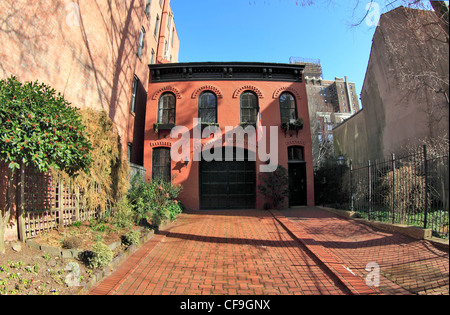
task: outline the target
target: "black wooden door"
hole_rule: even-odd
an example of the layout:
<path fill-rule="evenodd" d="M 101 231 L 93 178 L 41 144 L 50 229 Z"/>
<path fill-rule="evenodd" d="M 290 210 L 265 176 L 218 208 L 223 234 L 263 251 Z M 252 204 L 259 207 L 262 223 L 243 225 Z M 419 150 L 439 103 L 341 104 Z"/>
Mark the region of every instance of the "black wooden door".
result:
<path fill-rule="evenodd" d="M 205 210 L 210 209 L 253 209 L 256 205 L 256 164 L 253 160 L 249 162 L 247 158 L 238 162 L 235 157 L 233 161 L 213 161 L 209 162 L 203 161 L 200 162 L 200 172 L 199 176 L 200 184 L 200 208 Z"/>
<path fill-rule="evenodd" d="M 307 201 L 306 170 L 306 163 L 289 163 L 289 192 L 290 190 L 289 199 L 289 206 L 302 206 L 307 205 Z"/>

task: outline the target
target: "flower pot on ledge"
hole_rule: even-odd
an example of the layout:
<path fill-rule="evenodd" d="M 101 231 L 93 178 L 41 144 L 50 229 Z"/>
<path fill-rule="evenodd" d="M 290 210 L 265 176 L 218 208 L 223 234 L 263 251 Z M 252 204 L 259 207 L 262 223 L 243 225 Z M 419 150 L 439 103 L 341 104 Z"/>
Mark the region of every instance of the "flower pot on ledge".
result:
<path fill-rule="evenodd" d="M 296 132 L 297 137 L 298 135 L 299 130 L 303 129 L 303 119 L 301 118 L 295 119 L 297 120 L 292 119 L 288 122 L 284 122 L 281 124 L 281 128 L 284 132 L 286 137 L 286 135 L 287 133 L 292 134 L 292 132 Z"/>

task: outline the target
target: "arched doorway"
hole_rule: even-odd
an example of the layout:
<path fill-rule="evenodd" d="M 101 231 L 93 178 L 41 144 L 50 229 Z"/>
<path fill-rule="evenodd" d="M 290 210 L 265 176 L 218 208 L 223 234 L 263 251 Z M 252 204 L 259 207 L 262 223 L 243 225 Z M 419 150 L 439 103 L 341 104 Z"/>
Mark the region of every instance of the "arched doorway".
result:
<path fill-rule="evenodd" d="M 212 161 L 208 162 L 203 159 L 200 163 L 199 174 L 199 191 L 200 209 L 204 210 L 227 209 L 254 209 L 256 205 L 256 162 L 249 159 L 249 150 L 243 150 L 244 156 L 237 156 L 236 148 L 233 148 L 233 155 L 230 161 L 225 161 L 225 147 L 222 147 L 222 157 L 221 161 Z"/>

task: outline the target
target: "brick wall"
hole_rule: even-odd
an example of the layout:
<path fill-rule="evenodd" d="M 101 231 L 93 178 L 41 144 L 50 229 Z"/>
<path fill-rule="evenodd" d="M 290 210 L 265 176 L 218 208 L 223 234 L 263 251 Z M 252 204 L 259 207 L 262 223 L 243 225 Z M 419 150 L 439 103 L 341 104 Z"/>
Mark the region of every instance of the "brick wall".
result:
<path fill-rule="evenodd" d="M 72 105 L 82 108 L 88 107 L 107 111 L 113 122 L 117 125 L 125 155 L 127 143 L 133 143 L 137 137 L 135 148 L 142 144 L 142 136 L 134 132 L 134 127 L 136 116 L 130 115 L 130 105 L 134 78 L 135 74 L 143 84 L 144 90 L 140 93 L 146 93 L 148 78 L 148 66 L 150 62 L 152 50 L 157 51 L 158 40 L 153 37 L 157 14 L 161 16 L 165 3 L 167 12 L 171 12 L 169 2 L 164 0 L 162 7 L 159 1 L 152 1 L 149 16 L 145 14 L 146 0 L 77 0 L 72 2 L 65 0 L 42 0 L 30 2 L 26 0 L 0 1 L 0 40 L 2 44 L 0 48 L 0 79 L 14 75 L 22 82 L 38 80 L 50 85 L 63 94 Z M 145 40 L 142 57 L 138 58 L 137 53 L 141 29 L 145 29 Z M 145 96 L 137 106 L 145 107 Z M 175 41 L 178 50 L 178 37 Z M 174 54 L 177 60 L 178 52 Z"/>
<path fill-rule="evenodd" d="M 159 32 L 155 38 L 156 17 L 171 13 L 170 1 L 152 1 L 148 15 L 145 11 L 147 0 L 35 0 L 1 0 L 0 5 L 0 78 L 6 78 L 14 74 L 21 82 L 38 80 L 51 86 L 58 92 L 62 93 L 72 105 L 81 108 L 90 108 L 106 111 L 117 127 L 122 145 L 124 157 L 126 157 L 128 143 L 132 144 L 133 149 L 131 162 L 142 165 L 145 115 L 149 74 L 148 66 L 151 62 L 151 51 L 158 52 L 158 43 L 168 32 Z M 179 42 L 174 22 L 172 22 L 173 45 L 171 47 L 172 62 L 177 62 Z M 130 113 L 133 85 L 135 76 L 139 79 L 135 114 Z M 14 214 L 6 236 L 8 240 L 17 238 L 16 218 Z M 145 31 L 144 43 L 141 59 L 137 55 L 141 29 Z M 0 208 L 5 202 L 4 173 L 0 187 Z M 160 29 L 169 29 L 165 26 Z"/>

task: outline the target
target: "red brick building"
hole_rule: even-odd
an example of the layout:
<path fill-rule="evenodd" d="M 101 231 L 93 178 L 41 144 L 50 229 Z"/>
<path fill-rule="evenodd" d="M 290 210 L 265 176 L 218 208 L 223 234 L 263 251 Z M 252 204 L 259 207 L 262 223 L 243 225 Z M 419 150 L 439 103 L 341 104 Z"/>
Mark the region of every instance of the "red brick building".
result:
<path fill-rule="evenodd" d="M 106 111 L 118 130 L 124 154 L 133 163 L 142 165 L 144 121 L 138 119 L 144 116 L 146 103 L 149 74 L 148 64 L 178 62 L 179 40 L 169 0 L 126 0 L 100 1 L 82 0 L 77 1 L 45 0 L 34 3 L 27 0 L 0 1 L 0 19 L 3 23 L 0 29 L 0 79 L 14 75 L 22 82 L 38 80 L 51 86 L 58 92 L 62 93 L 72 105 L 81 108 L 90 108 Z"/>
<path fill-rule="evenodd" d="M 303 77 L 304 65 L 261 63 L 178 63 L 170 64 L 150 65 L 150 79 L 148 91 L 144 148 L 144 164 L 147 180 L 156 177 L 163 177 L 183 186 L 183 192 L 179 198 L 188 209 L 233 209 L 254 208 L 263 209 L 265 201 L 258 195 L 256 189 L 259 175 L 265 167 L 280 165 L 288 169 L 291 194 L 289 198 L 289 206 L 314 205 L 313 169 L 310 126 L 305 85 Z M 259 112 L 262 126 L 266 129 L 260 142 L 248 135 L 238 138 L 237 127 L 257 126 Z M 180 134 L 171 133 L 173 126 L 182 126 Z M 202 125 L 197 123 L 196 118 L 201 118 Z M 185 139 L 184 146 L 180 146 L 181 139 Z M 205 132 L 201 135 L 207 126 L 213 126 Z M 283 128 L 290 124 L 290 129 Z M 303 125 L 298 126 L 302 119 Z"/>
<path fill-rule="evenodd" d="M 96 1 L 86 0 L 71 1 L 59 0 L 43 0 L 36 2 L 25 0 L 0 1 L 0 79 L 15 76 L 20 82 L 37 81 L 50 85 L 75 107 L 105 110 L 117 128 L 122 148 L 123 158 L 127 157 L 132 164 L 143 165 L 143 142 L 149 71 L 148 64 L 178 62 L 179 40 L 172 11 L 169 0 L 100 0 Z M 12 200 L 12 216 L 5 233 L 5 240 L 14 240 L 18 238 L 18 212 L 14 210 L 18 200 Z M 0 161 L 0 210 L 4 208 L 6 201 L 6 165 Z M 46 217 L 46 228 L 55 226 L 55 215 L 46 213 L 42 214 L 42 205 L 37 204 L 32 207 L 33 212 Z"/>

